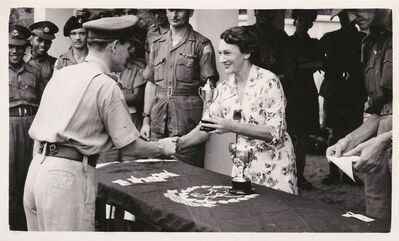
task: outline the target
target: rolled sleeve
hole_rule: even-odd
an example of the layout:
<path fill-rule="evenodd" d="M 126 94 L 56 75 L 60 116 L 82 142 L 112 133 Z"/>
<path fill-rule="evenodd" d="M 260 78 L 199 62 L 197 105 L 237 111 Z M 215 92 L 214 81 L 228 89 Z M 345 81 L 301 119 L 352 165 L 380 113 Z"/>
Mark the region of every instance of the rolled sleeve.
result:
<path fill-rule="evenodd" d="M 209 42 L 205 42 L 203 46 L 199 58 L 200 56 L 200 65 L 199 63 L 200 69 L 200 73 L 201 83 L 205 83 L 208 78 L 212 80 L 214 84 L 215 83 L 219 80 L 219 75 L 217 71 L 216 64 L 215 56 L 215 52 L 211 43 L 211 42 L 207 41 Z"/>
<path fill-rule="evenodd" d="M 129 114 L 128 109 L 121 91 L 116 84 L 100 98 L 99 102 L 99 111 L 103 121 L 105 127 L 112 140 L 113 144 L 119 149 L 120 149 L 134 141 L 138 138 L 140 134 L 133 123 Z"/>

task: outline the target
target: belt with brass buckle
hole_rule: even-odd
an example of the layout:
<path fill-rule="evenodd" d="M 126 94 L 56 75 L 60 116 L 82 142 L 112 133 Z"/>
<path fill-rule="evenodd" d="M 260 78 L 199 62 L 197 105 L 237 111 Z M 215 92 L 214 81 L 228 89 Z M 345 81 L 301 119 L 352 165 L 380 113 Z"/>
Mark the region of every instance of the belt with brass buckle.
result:
<path fill-rule="evenodd" d="M 43 150 L 45 146 L 46 142 L 41 142 L 39 150 L 39 154 L 42 154 L 43 151 L 45 151 L 45 156 L 50 156 L 64 158 L 69 159 L 74 161 L 83 162 L 84 156 L 84 155 L 80 153 L 77 149 L 73 147 L 67 146 L 57 143 L 47 143 L 47 150 Z M 94 155 L 88 156 L 88 164 L 93 167 L 95 167 L 97 162 L 98 157 L 99 155 L 98 154 Z"/>

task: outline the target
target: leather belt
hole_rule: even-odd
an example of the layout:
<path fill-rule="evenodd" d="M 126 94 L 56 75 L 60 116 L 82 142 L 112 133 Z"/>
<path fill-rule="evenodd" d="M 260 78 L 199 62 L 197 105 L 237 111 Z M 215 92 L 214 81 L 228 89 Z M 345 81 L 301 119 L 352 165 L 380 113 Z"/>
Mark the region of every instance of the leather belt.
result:
<path fill-rule="evenodd" d="M 45 150 L 45 154 L 46 156 L 50 156 L 64 158 L 69 159 L 74 161 L 83 162 L 83 159 L 84 155 L 82 154 L 76 149 L 72 147 L 63 145 L 56 143 L 47 143 L 47 150 Z M 99 155 L 98 154 L 94 155 L 88 156 L 88 164 L 93 167 L 95 167 L 97 162 L 98 157 Z M 39 154 L 42 154 L 43 150 L 45 146 L 46 142 L 41 142 L 40 145 Z"/>
<path fill-rule="evenodd" d="M 35 115 L 37 111 L 37 107 L 30 106 L 24 105 L 19 105 L 21 106 L 11 107 L 9 109 L 9 116 L 12 117 L 17 117 L 30 116 Z"/>
<path fill-rule="evenodd" d="M 168 88 L 156 88 L 156 94 L 166 94 L 170 96 L 198 96 L 198 88 L 190 89 L 174 89 L 170 87 Z"/>

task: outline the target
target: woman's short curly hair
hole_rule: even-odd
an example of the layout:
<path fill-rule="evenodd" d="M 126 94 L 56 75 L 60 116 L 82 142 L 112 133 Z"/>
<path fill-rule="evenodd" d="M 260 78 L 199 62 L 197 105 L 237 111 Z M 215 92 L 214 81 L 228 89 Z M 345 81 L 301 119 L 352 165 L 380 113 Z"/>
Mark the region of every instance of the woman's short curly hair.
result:
<path fill-rule="evenodd" d="M 243 26 L 238 26 L 227 29 L 220 36 L 220 38 L 224 40 L 227 44 L 232 44 L 237 46 L 241 52 L 242 53 L 249 53 L 250 55 L 249 61 L 252 63 L 257 59 L 256 55 L 259 53 L 258 48 L 258 43 L 256 35 L 247 27 Z"/>

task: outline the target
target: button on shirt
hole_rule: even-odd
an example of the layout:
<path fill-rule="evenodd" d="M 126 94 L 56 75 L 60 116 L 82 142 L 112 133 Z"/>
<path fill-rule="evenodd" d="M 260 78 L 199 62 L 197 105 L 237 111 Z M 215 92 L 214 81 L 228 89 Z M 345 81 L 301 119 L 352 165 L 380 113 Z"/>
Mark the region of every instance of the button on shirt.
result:
<path fill-rule="evenodd" d="M 29 132 L 33 140 L 60 143 L 77 148 L 83 155 L 93 155 L 110 149 L 114 146 L 119 149 L 129 144 L 134 141 L 139 137 L 139 133 L 132 122 L 122 93 L 115 80 L 104 73 L 110 73 L 110 71 L 103 61 L 97 57 L 88 55 L 85 62 L 62 69 L 56 72 L 44 91 L 41 104 Z"/>
<path fill-rule="evenodd" d="M 39 105 L 40 99 L 42 93 L 44 88 L 44 84 L 40 82 L 39 78 L 37 76 L 38 74 L 36 70 L 29 66 L 24 63 L 20 69 L 16 70 L 9 66 L 9 107 L 15 107 L 21 105 L 27 105 L 36 107 Z"/>

